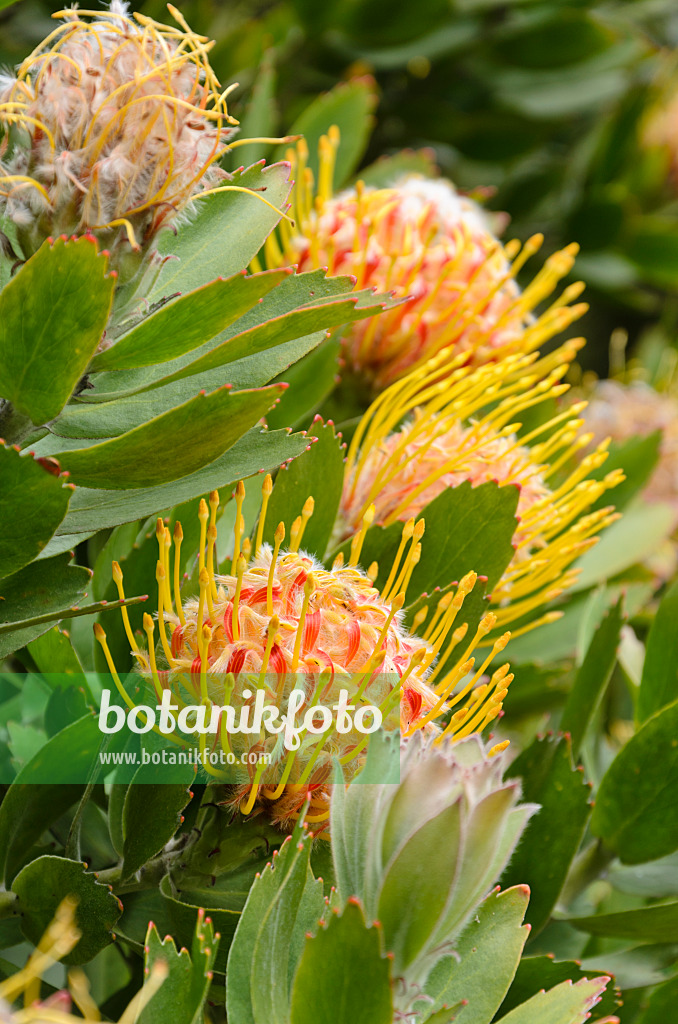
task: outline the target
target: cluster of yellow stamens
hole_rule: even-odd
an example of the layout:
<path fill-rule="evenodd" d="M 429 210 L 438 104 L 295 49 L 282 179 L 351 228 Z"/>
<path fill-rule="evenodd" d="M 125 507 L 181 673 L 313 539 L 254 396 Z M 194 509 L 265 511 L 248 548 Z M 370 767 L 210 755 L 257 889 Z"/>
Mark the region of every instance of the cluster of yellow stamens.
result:
<path fill-rule="evenodd" d="M 561 613 L 551 611 L 526 622 L 525 618 L 570 587 L 578 574 L 570 565 L 595 542 L 600 531 L 617 517 L 610 506 L 587 513 L 605 491 L 624 479 L 621 471 L 614 471 L 597 481 L 587 477 L 606 460 L 608 441 L 603 441 L 582 459 L 576 457 L 591 444 L 592 435 L 581 431 L 584 402 L 538 418 L 538 426 L 520 435 L 522 415 L 569 390 L 562 380 L 581 342 L 575 339 L 548 356 L 518 354 L 472 369 L 463 356 L 444 352 L 388 389 L 375 400 L 355 431 L 348 454 L 336 539 L 350 535 L 370 507 L 376 522 L 383 526 L 418 515 L 443 491 L 467 480 L 474 486 L 491 481 L 520 488 L 513 558 L 492 595 L 498 629 L 521 619 L 517 632 L 551 620 Z"/>
<path fill-rule="evenodd" d="M 515 280 L 526 261 L 540 250 L 544 237 L 536 234 L 522 246 L 515 241 L 503 246 L 491 231 L 488 218 L 477 204 L 457 192 L 449 182 L 412 176 L 377 190 L 362 184 L 333 196 L 332 181 L 339 134 L 336 128 L 320 141 L 317 189 L 308 162 L 308 150 L 303 140 L 288 154 L 295 180 L 293 205 L 296 228 L 282 223 L 278 238 L 271 236 L 263 250 L 267 266 L 298 264 L 302 271 L 326 265 L 331 275 L 349 274 L 357 278 L 356 288 L 373 287 L 380 291 L 392 291 L 406 302 L 363 323 L 352 325 L 343 335 L 344 355 L 350 369 L 369 379 L 377 391 L 449 346 L 476 365 L 510 352 L 530 352 L 578 318 L 587 307 L 581 303 L 572 305 L 584 289 L 581 283 L 570 284 L 545 311 L 534 317 L 533 311 L 571 270 L 578 247 L 574 244 L 548 257 L 542 269 L 523 291 Z"/>
<path fill-rule="evenodd" d="M 237 186 L 220 184 L 229 176 L 216 164 L 226 149 L 239 144 L 229 142 L 237 123 L 228 112 L 226 98 L 236 85 L 222 90 L 207 57 L 213 43 L 191 30 L 178 10 L 168 5 L 177 26 L 166 26 L 140 14 L 128 17 L 126 4 L 113 0 L 108 11 L 66 10 L 53 15 L 62 22 L 22 63 L 15 78 L 3 75 L 0 81 L 0 123 L 7 131 L 0 145 L 0 210 L 15 223 L 27 258 L 47 236 L 93 231 L 106 243 L 113 257 L 145 245 L 196 197 L 215 190 L 248 191 Z"/>
<path fill-rule="evenodd" d="M 220 497 L 214 491 L 199 507 L 201 532 L 197 568 L 199 596 L 182 599 L 179 564 L 182 532 L 178 523 L 174 531 L 174 567 L 171 563 L 172 538 L 162 520 L 158 520 L 158 623 L 145 614 L 146 645 L 139 647 L 124 608 L 122 612 L 131 650 L 159 703 L 166 688 L 180 706 L 203 703 L 210 713 L 213 707 L 251 708 L 263 689 L 266 702 L 284 711 L 293 688 L 304 692 L 300 721 L 309 709 L 334 706 L 344 688 L 354 709 L 366 704 L 379 707 L 385 729 L 401 728 L 405 737 L 426 728 L 439 743 L 480 731 L 499 715 L 511 677 L 507 663 L 484 682 L 489 665 L 508 643 L 508 632 L 499 637 L 478 666 L 472 653 L 497 624 L 494 613 L 485 614 L 469 639 L 467 623 L 456 624 L 464 599 L 474 588 L 477 577 L 472 572 L 446 591 L 422 636 L 404 626 L 402 611 L 411 574 L 420 556 L 424 521 L 406 522 L 399 550 L 382 593 L 373 586 L 379 568 L 360 569 L 358 562 L 374 510 L 367 511 L 353 540 L 347 564 L 341 555 L 327 569 L 301 550 L 305 528 L 314 510 L 311 498 L 291 528 L 291 541 L 285 550 L 286 527 L 278 523 L 272 546 L 263 541 L 272 478 L 266 476 L 262 489 L 262 505 L 252 544 L 246 539 L 242 511 L 245 490 L 242 481 L 237 488 L 233 552 L 228 575 L 217 572 L 217 524 Z M 233 784 L 229 798 L 247 814 L 257 807 L 287 828 L 297 819 L 306 800 L 311 800 L 306 819 L 322 832 L 329 816 L 329 782 L 337 759 L 350 781 L 363 765 L 369 736 L 353 726 L 342 734 L 333 720 L 320 736 L 303 729 L 298 750 L 287 750 L 277 735 L 231 733 L 222 714 L 214 734 L 198 738 L 201 754 L 211 745 L 235 756 L 238 762 L 225 771 L 200 758 L 212 780 Z M 94 627 L 123 700 L 130 708 L 135 706 L 118 678 L 101 626 Z M 124 594 L 121 568 L 114 562 L 113 573 L 120 595 Z M 183 735 L 172 734 L 175 744 L 192 745 Z M 251 764 L 251 753 L 271 755 Z"/>

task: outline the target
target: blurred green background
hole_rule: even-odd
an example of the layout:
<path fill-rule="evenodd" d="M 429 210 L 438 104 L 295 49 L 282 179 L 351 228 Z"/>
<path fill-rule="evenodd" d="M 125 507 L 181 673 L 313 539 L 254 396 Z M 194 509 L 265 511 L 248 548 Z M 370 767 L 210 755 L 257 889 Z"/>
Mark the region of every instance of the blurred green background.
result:
<path fill-rule="evenodd" d="M 678 86 L 678 3 L 674 0 L 615 2 L 539 0 L 286 0 L 186 0 L 178 5 L 194 29 L 218 40 L 210 58 L 221 80 L 241 83 L 231 107 L 236 116 L 246 118 L 253 94 L 270 131 L 285 134 L 317 95 L 354 76 L 373 75 L 377 97 L 372 138 L 365 138 L 364 165 L 403 148 L 432 148 L 437 166 L 463 190 L 487 190 L 487 206 L 510 214 L 506 237 L 525 238 L 537 230 L 546 235 L 545 253 L 576 239 L 582 247 L 576 273 L 585 279 L 591 310 L 580 328 L 590 341 L 582 360 L 584 367 L 607 375 L 610 338 L 629 345 L 655 373 L 678 337 L 678 178 L 670 178 L 668 153 L 642 144 L 647 118 Z M 24 0 L 0 11 L 0 64 L 14 66 L 53 26 L 49 16 L 60 4 Z M 138 4 L 138 10 L 161 20 L 168 20 L 165 3 L 153 0 Z M 237 155 L 243 161 L 262 155 L 251 148 Z"/>

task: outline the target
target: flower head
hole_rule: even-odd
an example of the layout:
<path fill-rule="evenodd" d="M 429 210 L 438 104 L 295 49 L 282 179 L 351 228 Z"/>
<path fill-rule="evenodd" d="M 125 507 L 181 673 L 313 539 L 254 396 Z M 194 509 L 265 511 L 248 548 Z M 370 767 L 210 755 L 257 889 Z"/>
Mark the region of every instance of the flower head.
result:
<path fill-rule="evenodd" d="M 474 486 L 488 482 L 519 486 L 518 525 L 513 540 L 516 553 L 492 595 L 499 629 L 526 616 L 560 594 L 575 581 L 578 573 L 569 566 L 595 542 L 600 531 L 616 517 L 611 507 L 588 511 L 606 491 L 624 478 L 618 470 L 597 481 L 586 477 L 606 460 L 607 441 L 603 441 L 578 464 L 559 475 L 592 440 L 591 433 L 581 433 L 583 402 L 548 417 L 531 431 L 519 435 L 521 414 L 569 390 L 562 380 L 580 344 L 572 341 L 547 357 L 516 355 L 474 369 L 461 354 L 453 358 L 446 351 L 381 394 L 362 418 L 349 447 L 337 539 L 351 533 L 369 506 L 375 510 L 375 521 L 384 527 L 423 513 L 427 505 L 446 489 L 468 480 Z M 548 611 L 544 617 L 521 623 L 519 631 L 559 615 Z"/>
<path fill-rule="evenodd" d="M 117 261 L 146 246 L 159 230 L 174 221 L 197 196 L 218 185 L 228 176 L 216 165 L 238 123 L 227 112 L 226 97 L 231 90 L 222 91 L 207 58 L 212 43 L 190 30 L 180 13 L 169 5 L 177 27 L 162 25 L 143 15 L 128 16 L 126 4 L 113 0 L 109 10 L 98 15 L 73 9 L 53 15 L 61 22 L 21 65 L 15 78 L 5 77 L 0 84 L 0 124 L 6 131 L 0 145 L 0 212 L 14 222 L 27 258 L 48 236 L 92 231 L 105 243 Z"/>
<path fill-rule="evenodd" d="M 647 500 L 667 502 L 674 507 L 678 525 L 678 400 L 670 393 L 662 394 L 641 379 L 625 384 L 616 380 L 604 380 L 596 385 L 585 413 L 586 426 L 596 442 L 605 437 L 621 442 L 640 436 L 646 436 L 658 430 L 662 433 L 659 461 L 643 492 Z"/>
<path fill-rule="evenodd" d="M 582 292 L 583 284 L 572 285 L 539 317 L 532 313 L 571 269 L 577 247 L 572 245 L 548 258 L 543 268 L 523 292 L 516 283 L 516 275 L 527 259 L 541 247 L 542 236 L 533 236 L 522 249 L 517 242 L 504 247 L 492 232 L 489 218 L 476 203 L 460 194 L 448 180 L 409 176 L 387 188 L 366 187 L 362 183 L 333 197 L 331 187 L 334 157 L 339 140 L 336 128 L 320 143 L 320 173 L 317 191 L 307 165 L 307 150 L 303 141 L 289 155 L 294 172 L 296 230 L 285 224 L 281 230 L 282 246 L 272 237 L 264 250 L 269 265 L 297 263 L 304 270 L 326 266 L 331 274 L 355 275 L 358 288 L 374 287 L 381 291 L 391 290 L 406 302 L 364 323 L 352 325 L 344 337 L 344 357 L 349 370 L 366 377 L 378 391 L 448 346 L 476 365 L 510 352 L 529 352 L 573 322 L 587 307 L 568 304 Z"/>
<path fill-rule="evenodd" d="M 345 689 L 354 708 L 364 703 L 379 707 L 385 729 L 432 733 L 435 744 L 481 730 L 501 713 L 502 702 L 512 678 L 505 663 L 488 680 L 484 675 L 491 660 L 507 645 L 509 633 L 500 636 L 480 665 L 475 664 L 472 651 L 495 625 L 495 615 L 484 615 L 473 636 L 467 637 L 468 626 L 458 622 L 463 602 L 476 584 L 476 573 L 470 573 L 442 599 L 435 627 L 420 636 L 404 625 L 402 612 L 409 579 L 420 554 L 424 521 L 406 523 L 401 550 L 382 592 L 374 587 L 375 572 L 358 567 L 361 549 L 373 513 L 368 512 L 353 539 L 348 565 L 340 558 L 327 569 L 301 550 L 305 526 L 313 511 L 312 499 L 306 502 L 302 516 L 292 525 L 288 547 L 284 523 L 277 525 L 273 547 L 262 542 L 271 479 L 264 480 L 262 510 L 252 550 L 245 543 L 241 512 L 245 491 L 241 482 L 236 491 L 236 529 L 230 573 L 215 573 L 218 493 L 200 505 L 199 596 L 189 600 L 182 599 L 178 570 L 181 529 L 175 532 L 174 572 L 170 572 L 170 536 L 160 519 L 158 525 L 159 558 L 157 567 L 159 647 L 156 654 L 155 622 L 146 615 L 147 649 L 139 649 L 123 611 L 130 644 L 143 675 L 152 682 L 158 701 L 167 687 L 178 700 L 199 698 L 206 706 L 252 707 L 262 689 L 268 703 L 283 708 L 295 687 L 305 694 L 300 716 L 317 705 L 334 707 Z M 336 758 L 350 780 L 363 766 L 369 737 L 354 726 L 342 733 L 335 722 L 319 736 L 307 729 L 297 750 L 286 751 L 280 737 L 263 730 L 255 735 L 229 733 L 223 718 L 213 741 L 237 756 L 237 765 L 252 761 L 250 754 L 268 755 L 237 771 L 230 799 L 245 813 L 262 809 L 285 828 L 294 823 L 308 799 L 310 804 L 306 820 L 322 831 L 329 816 L 329 782 Z M 102 627 L 94 627 L 116 679 Z M 234 782 L 234 776 L 208 767 L 215 780 Z M 122 571 L 114 562 L 114 577 L 123 598 Z M 461 655 L 449 657 L 457 646 Z"/>

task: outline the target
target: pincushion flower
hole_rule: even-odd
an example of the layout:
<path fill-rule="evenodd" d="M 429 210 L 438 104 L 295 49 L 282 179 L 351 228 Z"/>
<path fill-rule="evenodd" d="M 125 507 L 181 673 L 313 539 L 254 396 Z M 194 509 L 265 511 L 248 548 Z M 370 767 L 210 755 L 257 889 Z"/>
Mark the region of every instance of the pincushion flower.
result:
<path fill-rule="evenodd" d="M 609 437 L 616 441 L 622 442 L 638 436 L 646 436 L 658 430 L 662 433 L 659 461 L 644 490 L 644 496 L 650 501 L 666 502 L 674 507 L 678 526 L 678 400 L 670 393 L 663 394 L 644 381 L 638 380 L 627 383 L 615 380 L 603 380 L 596 385 L 585 413 L 586 426 L 596 442 L 603 437 Z"/>
<path fill-rule="evenodd" d="M 571 270 L 578 246 L 572 245 L 550 256 L 529 286 L 522 292 L 515 281 L 517 273 L 542 244 L 542 236 L 536 235 L 521 248 L 515 241 L 505 246 L 493 235 L 488 217 L 476 203 L 460 194 L 449 181 L 407 176 L 390 187 L 377 189 L 359 184 L 335 196 L 332 192 L 334 154 L 340 141 L 336 128 L 320 141 L 320 170 L 317 190 L 307 163 L 308 152 L 303 140 L 288 154 L 296 181 L 293 206 L 296 227 L 281 225 L 279 240 L 271 236 L 264 250 L 268 266 L 298 264 L 302 271 L 326 266 L 331 275 L 348 274 L 356 277 L 356 287 L 390 291 L 407 302 L 363 324 L 352 325 L 343 336 L 344 357 L 348 370 L 367 379 L 378 391 L 448 346 L 477 366 L 506 353 L 531 351 L 582 315 L 584 304 L 569 305 L 584 289 L 580 283 L 571 285 L 539 316 L 532 312 Z"/>
<path fill-rule="evenodd" d="M 178 568 L 182 531 L 176 529 L 174 568 L 170 569 L 170 536 L 160 520 L 158 526 L 159 558 L 157 567 L 159 647 L 152 618 L 145 615 L 146 649 L 139 649 L 123 609 L 131 649 L 159 702 L 168 687 L 179 701 L 200 699 L 206 706 L 253 706 L 258 690 L 265 690 L 267 703 L 282 707 L 293 689 L 301 689 L 306 697 L 300 715 L 317 705 L 333 706 L 344 688 L 352 705 L 370 704 L 380 709 L 385 729 L 401 728 L 405 736 L 425 730 L 438 744 L 482 730 L 501 713 L 502 702 L 512 678 L 505 663 L 488 678 L 484 675 L 491 661 L 506 647 L 510 633 L 500 636 L 480 664 L 474 663 L 473 650 L 495 625 L 495 615 L 487 613 L 471 636 L 461 614 L 463 602 L 476 583 L 476 573 L 469 573 L 441 600 L 435 624 L 419 636 L 404 625 L 401 611 L 412 571 L 420 555 L 424 521 L 405 525 L 401 551 L 381 592 L 374 587 L 375 568 L 363 572 L 358 563 L 372 513 L 368 511 L 354 536 L 347 565 L 340 556 L 328 570 L 302 551 L 303 534 L 314 507 L 310 498 L 292 528 L 285 548 L 286 526 L 278 524 L 273 547 L 262 542 L 271 479 L 264 479 L 262 509 L 252 550 L 245 544 L 241 510 L 245 491 L 241 483 L 236 490 L 236 522 L 231 574 L 215 573 L 218 493 L 200 504 L 199 597 L 182 600 Z M 229 733 L 222 716 L 218 734 L 209 740 L 200 736 L 201 750 L 209 741 L 238 756 L 236 778 L 208 765 L 213 779 L 234 782 L 229 799 L 246 814 L 261 809 L 284 828 L 290 828 L 310 799 L 306 819 L 319 833 L 328 825 L 330 781 L 337 758 L 350 782 L 363 766 L 369 736 L 353 728 L 342 734 L 335 723 L 319 737 L 306 730 L 298 750 L 285 750 L 281 737 L 263 730 L 257 735 Z M 134 707 L 117 677 L 103 630 L 97 625 L 96 632 L 124 701 Z M 243 753 L 271 755 L 269 759 L 241 767 Z M 114 562 L 114 574 L 120 593 L 124 594 L 120 567 Z"/>
<path fill-rule="evenodd" d="M 198 196 L 219 187 L 229 177 L 217 164 L 238 124 L 228 113 L 226 97 L 234 86 L 223 91 L 207 59 L 212 43 L 190 30 L 179 11 L 168 5 L 177 27 L 162 25 L 141 14 L 128 16 L 127 4 L 113 0 L 107 12 L 61 11 L 54 15 L 62 23 L 22 62 L 15 77 L 4 74 L 0 80 L 0 126 L 6 131 L 0 145 L 0 213 L 15 223 L 26 259 L 51 235 L 93 232 L 110 251 L 114 263 L 136 265 L 131 252 L 146 248 L 160 229 L 174 223 Z"/>
<path fill-rule="evenodd" d="M 642 492 L 644 499 L 651 503 L 658 502 L 671 506 L 674 513 L 672 535 L 657 545 L 656 549 L 645 561 L 648 568 L 661 579 L 669 579 L 674 575 L 678 561 L 678 400 L 671 391 L 659 392 L 644 380 L 604 380 L 595 385 L 585 415 L 587 428 L 592 436 L 592 443 L 597 443 L 601 437 L 609 437 L 616 442 L 622 443 L 636 437 L 644 437 L 656 431 L 661 431 L 658 462 Z"/>
<path fill-rule="evenodd" d="M 534 611 L 562 594 L 578 577 L 571 564 L 593 544 L 601 530 L 617 517 L 610 506 L 588 512 L 604 493 L 623 479 L 621 471 L 613 471 L 600 480 L 587 479 L 590 472 L 604 463 L 608 441 L 603 440 L 578 463 L 574 457 L 591 444 L 592 434 L 581 432 L 583 402 L 544 417 L 540 425 L 519 436 L 521 414 L 563 394 L 569 387 L 561 382 L 581 343 L 573 340 L 546 357 L 516 355 L 473 369 L 462 354 L 452 358 L 446 351 L 386 390 L 375 400 L 358 425 L 348 452 L 336 539 L 350 535 L 369 507 L 374 509 L 374 521 L 383 527 L 422 514 L 428 504 L 446 489 L 468 481 L 474 486 L 491 481 L 519 487 L 518 524 L 513 540 L 516 553 L 491 596 L 498 629 L 520 620 L 518 633 L 559 616 L 556 611 L 534 618 Z"/>

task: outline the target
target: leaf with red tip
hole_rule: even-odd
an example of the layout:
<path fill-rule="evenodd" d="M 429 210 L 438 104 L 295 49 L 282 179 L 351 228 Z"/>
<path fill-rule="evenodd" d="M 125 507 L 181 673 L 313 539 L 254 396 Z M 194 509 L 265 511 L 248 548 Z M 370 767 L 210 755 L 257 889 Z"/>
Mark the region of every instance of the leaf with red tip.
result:
<path fill-rule="evenodd" d="M 314 879 L 309 867 L 312 837 L 305 835 L 297 842 L 292 838 L 285 841 L 273 863 L 267 866 L 251 888 L 230 950 L 227 971 L 227 1011 L 230 1024 L 286 1024 L 288 1016 L 290 981 L 300 957 L 307 931 L 314 931 L 324 908 L 323 884 Z"/>
<path fill-rule="evenodd" d="M 182 296 L 162 307 L 118 339 L 116 343 L 96 356 L 91 365 L 91 370 L 118 370 L 149 366 L 168 361 L 189 353 L 214 337 L 247 312 L 253 305 L 291 273 L 291 269 L 283 269 L 247 276 L 242 272 L 228 278 L 221 277 Z"/>
<path fill-rule="evenodd" d="M 609 980 L 605 975 L 591 980 L 584 979 L 573 985 L 569 980 L 547 991 L 539 993 L 501 1018 L 498 1024 L 568 1024 L 583 1024 L 588 1019 L 591 1009 L 599 1002 Z"/>
<path fill-rule="evenodd" d="M 186 292 L 214 280 L 218 275 L 229 276 L 246 268 L 280 220 L 292 186 L 289 163 L 278 163 L 265 166 L 258 164 L 236 171 L 230 183 L 250 190 L 265 189 L 264 197 L 276 210 L 262 202 L 258 195 L 239 192 L 222 192 L 197 200 L 195 214 L 175 232 L 169 230 L 162 233 L 158 241 L 158 251 L 179 257 L 166 263 L 151 293 L 151 300 L 179 291 Z"/>
<path fill-rule="evenodd" d="M 34 562 L 0 581 L 0 627 L 4 627 L 0 633 L 0 659 L 35 639 L 50 629 L 51 624 L 81 601 L 91 578 L 91 572 L 83 567 L 70 565 L 70 552 L 55 557 Z"/>
<path fill-rule="evenodd" d="M 453 1019 L 461 1024 L 490 1024 L 510 986 L 519 964 L 522 951 L 529 934 L 529 927 L 522 924 L 530 894 L 523 885 L 500 892 L 494 891 L 481 905 L 455 944 L 455 955 L 441 960 L 434 968 L 425 987 L 426 993 L 434 999 L 434 1010 L 444 1005 L 457 1008 L 457 1016 Z M 460 1009 L 462 999 L 467 1004 Z"/>
<path fill-rule="evenodd" d="M 551 988 L 567 980 L 578 981 L 584 978 L 592 979 L 606 976 L 608 972 L 583 969 L 578 961 L 555 961 L 553 954 L 539 956 L 524 956 L 521 960 L 508 993 L 501 1006 L 498 1017 L 502 1016 L 523 1003 L 542 990 Z M 596 1008 L 595 1019 L 614 1013 L 619 1004 L 618 993 L 613 986 L 609 984 Z M 463 1024 L 463 1016 L 459 1023 Z"/>
<path fill-rule="evenodd" d="M 349 902 L 341 916 L 332 915 L 326 927 L 321 929 L 313 939 L 307 940 L 292 986 L 290 1024 L 391 1024 L 394 1012 L 391 983 L 391 963 L 382 953 L 379 929 L 367 927 L 362 910 L 356 902 Z"/>
<path fill-rule="evenodd" d="M 41 856 L 26 865 L 12 882 L 12 891 L 18 896 L 22 930 L 28 939 L 36 945 L 50 924 L 62 900 L 69 896 L 74 897 L 77 902 L 75 920 L 82 937 L 64 959 L 67 964 L 86 964 L 114 939 L 111 930 L 122 910 L 119 899 L 109 891 L 109 887 L 98 882 L 93 873 L 87 872 L 80 863 L 59 856 Z"/>
<path fill-rule="evenodd" d="M 107 261 L 86 237 L 70 241 L 58 240 L 51 245 L 46 243 L 21 268 L 0 293 L 0 393 L 38 426 L 57 416 L 68 400 L 97 348 L 106 327 L 112 303 L 114 280 L 107 273 Z"/>
<path fill-rule="evenodd" d="M 119 437 L 86 447 L 63 452 L 60 459 L 77 483 L 86 487 L 118 490 L 139 487 L 150 487 L 177 479 L 212 463 L 236 443 L 238 439 L 259 420 L 270 407 L 279 391 L 276 385 L 265 388 L 232 393 L 228 388 L 221 388 L 208 395 L 199 395 Z"/>
<path fill-rule="evenodd" d="M 208 994 L 215 960 L 219 943 L 219 936 L 215 934 L 209 919 L 199 915 L 190 952 L 183 946 L 179 952 L 173 939 L 170 935 L 161 940 L 154 924 L 150 921 L 146 936 L 144 951 L 145 975 L 150 976 L 155 965 L 164 962 L 167 972 L 167 976 L 159 989 L 135 1019 L 136 1024 L 154 1024 L 158 1021 L 170 1021 L 174 1024 L 200 1024 L 203 1020 L 203 1011 Z"/>
<path fill-rule="evenodd" d="M 570 739 L 562 736 L 558 738 L 537 739 L 512 763 L 507 773 L 510 778 L 521 777 L 523 782 L 523 798 L 540 805 L 540 809 L 531 820 L 501 880 L 502 885 L 528 883 L 532 892 L 527 918 L 537 931 L 545 925 L 556 903 L 572 861 L 579 847 L 591 810 L 589 800 L 590 790 L 572 764 Z"/>

